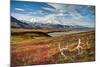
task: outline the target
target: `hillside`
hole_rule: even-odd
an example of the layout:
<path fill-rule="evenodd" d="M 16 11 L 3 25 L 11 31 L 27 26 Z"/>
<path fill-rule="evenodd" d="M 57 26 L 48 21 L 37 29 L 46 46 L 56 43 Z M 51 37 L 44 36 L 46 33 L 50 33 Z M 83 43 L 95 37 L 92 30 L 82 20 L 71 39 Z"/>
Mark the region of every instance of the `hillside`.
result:
<path fill-rule="evenodd" d="M 22 22 L 11 16 L 11 27 L 14 28 L 30 28 L 28 29 L 32 28 L 32 26 L 26 23 Z"/>

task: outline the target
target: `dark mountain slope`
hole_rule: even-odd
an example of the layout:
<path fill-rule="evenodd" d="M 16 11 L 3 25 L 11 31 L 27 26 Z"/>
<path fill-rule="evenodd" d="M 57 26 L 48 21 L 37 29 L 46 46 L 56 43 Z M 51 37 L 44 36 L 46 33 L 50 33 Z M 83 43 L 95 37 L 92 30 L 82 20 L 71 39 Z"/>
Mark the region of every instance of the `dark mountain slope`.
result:
<path fill-rule="evenodd" d="M 26 23 L 22 22 L 11 16 L 11 27 L 14 28 L 32 28 L 32 26 Z"/>

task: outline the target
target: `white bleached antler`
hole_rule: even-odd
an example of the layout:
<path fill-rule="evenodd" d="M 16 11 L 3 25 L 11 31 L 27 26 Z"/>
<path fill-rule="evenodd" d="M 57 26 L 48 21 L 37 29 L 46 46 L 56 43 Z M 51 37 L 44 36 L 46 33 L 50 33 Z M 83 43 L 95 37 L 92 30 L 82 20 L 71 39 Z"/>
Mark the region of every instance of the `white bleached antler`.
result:
<path fill-rule="evenodd" d="M 60 47 L 60 43 L 58 43 L 59 48 L 61 55 L 65 57 L 65 60 L 67 58 L 63 52 L 69 49 L 67 48 L 62 48 Z"/>

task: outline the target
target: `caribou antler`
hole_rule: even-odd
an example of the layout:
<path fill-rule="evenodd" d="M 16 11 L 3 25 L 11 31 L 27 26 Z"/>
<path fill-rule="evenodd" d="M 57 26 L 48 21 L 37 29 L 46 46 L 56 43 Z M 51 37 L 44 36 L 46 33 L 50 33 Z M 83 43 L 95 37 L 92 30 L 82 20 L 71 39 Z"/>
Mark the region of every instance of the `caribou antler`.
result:
<path fill-rule="evenodd" d="M 78 51 L 78 55 L 82 54 L 82 51 L 80 51 L 84 48 L 80 45 L 81 43 L 81 39 L 78 39 L 78 44 L 76 48 Z"/>
<path fill-rule="evenodd" d="M 66 50 L 70 51 L 73 51 L 78 50 L 78 55 L 82 54 L 82 51 L 80 51 L 84 48 L 81 46 L 81 39 L 78 39 L 78 45 L 73 49 L 69 49 L 68 46 L 65 48 L 61 48 L 60 43 L 58 43 L 59 48 L 61 55 L 65 57 L 66 59 L 66 54 L 65 56 L 64 51 L 68 51 Z"/>
<path fill-rule="evenodd" d="M 82 51 L 80 51 L 84 48 L 81 46 L 81 39 L 78 39 L 78 45 L 73 49 L 69 49 L 69 51 L 73 51 L 78 50 L 78 55 L 82 54 Z"/>
<path fill-rule="evenodd" d="M 59 48 L 61 55 L 65 57 L 65 60 L 67 58 L 65 54 L 63 52 L 69 49 L 67 48 L 62 48 L 60 47 L 60 43 L 58 43 Z"/>

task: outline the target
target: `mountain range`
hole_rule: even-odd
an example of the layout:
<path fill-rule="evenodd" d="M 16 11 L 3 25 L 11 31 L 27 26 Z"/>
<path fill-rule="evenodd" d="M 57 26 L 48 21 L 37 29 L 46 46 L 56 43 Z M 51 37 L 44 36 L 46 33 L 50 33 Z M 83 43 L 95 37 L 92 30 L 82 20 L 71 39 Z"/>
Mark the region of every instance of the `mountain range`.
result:
<path fill-rule="evenodd" d="M 48 23 L 34 22 L 30 22 L 22 20 L 19 20 L 11 16 L 11 27 L 14 28 L 20 28 L 33 29 L 54 29 L 58 30 L 56 29 L 61 30 L 65 30 L 78 29 L 90 29 L 87 27 L 85 27 L 77 25 L 72 26 L 70 25 L 66 25 L 56 24 Z"/>

